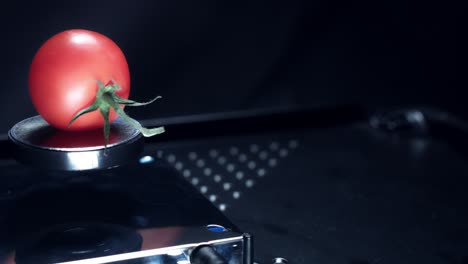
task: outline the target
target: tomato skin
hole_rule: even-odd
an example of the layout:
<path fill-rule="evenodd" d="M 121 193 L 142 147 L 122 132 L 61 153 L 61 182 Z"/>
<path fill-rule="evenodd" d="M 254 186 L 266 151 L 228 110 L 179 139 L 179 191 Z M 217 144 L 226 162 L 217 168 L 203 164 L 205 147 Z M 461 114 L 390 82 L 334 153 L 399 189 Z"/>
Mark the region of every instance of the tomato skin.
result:
<path fill-rule="evenodd" d="M 30 95 L 34 106 L 38 113 L 51 125 L 62 130 L 82 131 L 103 128 L 104 120 L 99 110 L 82 115 L 68 128 L 70 121 L 76 113 L 92 104 L 96 96 L 98 85 L 97 80 L 107 84 L 112 81 L 118 84 L 122 88 L 115 93 L 122 98 L 128 99 L 130 91 L 130 73 L 126 59 L 121 49 L 109 38 L 99 33 L 87 30 L 75 29 L 58 33 L 45 42 L 37 52 L 33 59 L 30 69 L 28 82 Z M 108 118 L 111 122 L 117 118 L 117 114 L 112 109 Z"/>

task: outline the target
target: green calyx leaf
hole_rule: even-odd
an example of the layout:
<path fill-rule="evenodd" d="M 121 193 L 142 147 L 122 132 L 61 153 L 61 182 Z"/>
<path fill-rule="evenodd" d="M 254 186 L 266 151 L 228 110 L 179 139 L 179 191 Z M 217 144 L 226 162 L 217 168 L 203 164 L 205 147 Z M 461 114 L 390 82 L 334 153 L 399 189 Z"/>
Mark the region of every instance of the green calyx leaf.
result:
<path fill-rule="evenodd" d="M 70 119 L 69 126 L 81 116 L 87 113 L 99 110 L 104 118 L 104 125 L 103 129 L 104 133 L 105 147 L 107 148 L 110 132 L 109 112 L 111 108 L 128 123 L 138 130 L 146 137 L 149 137 L 163 133 L 165 131 L 164 127 L 150 128 L 145 128 L 136 120 L 128 116 L 120 106 L 120 105 L 131 106 L 144 106 L 152 103 L 162 97 L 158 96 L 147 102 L 138 102 L 122 98 L 117 95 L 115 91 L 120 90 L 120 86 L 114 81 L 107 85 L 100 81 L 98 81 L 98 90 L 94 102 L 89 106 L 81 110 Z"/>

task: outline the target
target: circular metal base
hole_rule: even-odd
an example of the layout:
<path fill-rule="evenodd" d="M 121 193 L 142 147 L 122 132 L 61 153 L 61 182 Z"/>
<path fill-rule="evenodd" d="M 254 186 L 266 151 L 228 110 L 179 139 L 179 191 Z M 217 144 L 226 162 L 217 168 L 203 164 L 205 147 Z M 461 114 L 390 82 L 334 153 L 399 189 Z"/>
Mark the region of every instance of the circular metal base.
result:
<path fill-rule="evenodd" d="M 35 116 L 17 123 L 9 132 L 9 137 L 15 146 L 15 151 L 14 156 L 19 162 L 38 167 L 55 170 L 63 170 L 74 171 L 112 168 L 137 159 L 143 150 L 144 142 L 142 135 L 134 128 L 119 118 L 112 123 L 107 148 L 104 145 L 104 137 L 102 129 L 90 131 L 85 131 L 71 132 L 58 130 L 49 125 L 41 116 Z"/>

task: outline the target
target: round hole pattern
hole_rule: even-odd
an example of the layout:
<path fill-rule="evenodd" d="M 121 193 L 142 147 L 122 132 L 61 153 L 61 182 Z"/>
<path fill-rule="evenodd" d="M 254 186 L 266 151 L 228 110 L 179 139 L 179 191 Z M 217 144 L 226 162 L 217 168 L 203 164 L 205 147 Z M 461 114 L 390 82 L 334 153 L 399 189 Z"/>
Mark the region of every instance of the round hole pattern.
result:
<path fill-rule="evenodd" d="M 179 169 L 179 171 L 183 169 L 183 163 L 181 161 L 177 161 L 174 166 L 178 171 Z"/>
<path fill-rule="evenodd" d="M 217 200 L 217 195 L 212 194 L 210 195 L 209 195 L 208 199 L 212 202 L 216 202 Z"/>
<path fill-rule="evenodd" d="M 266 170 L 263 168 L 261 168 L 257 170 L 257 175 L 260 177 L 264 177 L 266 174 Z"/>
<path fill-rule="evenodd" d="M 266 151 L 261 151 L 259 154 L 259 159 L 262 160 L 266 160 L 268 157 L 268 152 Z"/>
<path fill-rule="evenodd" d="M 183 169 L 182 175 L 186 178 L 190 177 L 191 175 L 191 171 L 187 169 L 185 169 L 184 171 Z"/>
<path fill-rule="evenodd" d="M 176 156 L 173 154 L 169 154 L 167 157 L 167 161 L 170 163 L 174 163 L 176 160 Z"/>
<path fill-rule="evenodd" d="M 224 156 L 220 156 L 218 159 L 218 164 L 223 165 L 227 162 L 227 160 Z"/>
<path fill-rule="evenodd" d="M 205 174 L 203 175 L 210 176 L 212 173 L 212 169 L 210 168 L 205 168 L 203 172 Z"/>
<path fill-rule="evenodd" d="M 292 141 L 291 139 L 288 143 L 288 147 L 292 149 L 296 149 L 299 145 L 299 144 L 298 140 L 293 139 Z"/>
<path fill-rule="evenodd" d="M 196 177 L 195 177 L 191 179 L 191 183 L 194 185 L 198 185 L 199 181 L 200 180 Z"/>
<path fill-rule="evenodd" d="M 248 168 L 252 170 L 256 168 L 256 162 L 254 161 L 249 161 L 247 167 L 248 165 Z"/>
<path fill-rule="evenodd" d="M 226 168 L 228 172 L 233 172 L 235 169 L 235 165 L 231 163 L 227 165 Z"/>
<path fill-rule="evenodd" d="M 227 182 L 226 181 L 223 185 L 223 189 L 227 191 L 229 191 L 231 189 L 232 185 L 231 183 Z"/>
<path fill-rule="evenodd" d="M 276 158 L 272 158 L 268 160 L 268 165 L 271 167 L 275 167 L 277 164 L 277 160 Z"/>
<path fill-rule="evenodd" d="M 212 148 L 209 152 L 209 156 L 212 158 L 214 158 L 218 157 L 219 153 L 217 150 L 213 149 Z"/>
<path fill-rule="evenodd" d="M 203 159 L 199 159 L 198 161 L 197 159 L 196 165 L 200 168 L 204 167 L 205 165 L 205 161 Z"/>
<path fill-rule="evenodd" d="M 257 153 L 259 150 L 259 146 L 256 144 L 251 144 L 249 147 L 250 152 L 255 153 Z"/>
<path fill-rule="evenodd" d="M 279 156 L 283 158 L 287 157 L 289 153 L 288 149 L 284 149 L 286 148 L 282 149 L 279 151 Z"/>
<path fill-rule="evenodd" d="M 274 141 L 270 143 L 269 148 L 270 150 L 275 151 L 279 149 L 279 143 L 275 141 Z"/>
<path fill-rule="evenodd" d="M 241 154 L 240 154 L 238 159 L 239 161 L 239 162 L 243 163 L 247 161 L 248 159 L 247 155 L 243 153 Z"/>
<path fill-rule="evenodd" d="M 226 211 L 227 207 L 227 205 L 223 203 L 222 202 L 219 206 L 220 211 Z"/>
<path fill-rule="evenodd" d="M 198 156 L 196 152 L 189 152 L 188 156 L 190 160 L 194 161 L 196 160 Z"/>
<path fill-rule="evenodd" d="M 239 148 L 235 147 L 231 147 L 229 150 L 229 153 L 234 156 L 238 154 L 239 152 Z"/>
<path fill-rule="evenodd" d="M 255 183 L 254 180 L 250 179 L 248 179 L 245 183 L 246 187 L 248 188 L 252 188 L 253 187 Z"/>
<path fill-rule="evenodd" d="M 218 174 L 214 176 L 214 181 L 217 183 L 221 182 L 222 178 L 219 174 Z"/>
<path fill-rule="evenodd" d="M 288 140 L 275 140 L 264 142 L 250 142 L 224 147 L 191 149 L 184 152 L 176 150 L 158 149 L 154 156 L 144 156 L 139 159 L 140 163 L 150 162 L 154 162 L 154 157 L 161 158 L 163 162 L 166 162 L 182 173 L 181 175 L 220 210 L 224 211 L 231 208 L 231 203 L 242 198 L 245 192 L 266 180 L 282 162 L 282 160 L 291 156 L 300 145 L 299 140 L 293 138 Z"/>

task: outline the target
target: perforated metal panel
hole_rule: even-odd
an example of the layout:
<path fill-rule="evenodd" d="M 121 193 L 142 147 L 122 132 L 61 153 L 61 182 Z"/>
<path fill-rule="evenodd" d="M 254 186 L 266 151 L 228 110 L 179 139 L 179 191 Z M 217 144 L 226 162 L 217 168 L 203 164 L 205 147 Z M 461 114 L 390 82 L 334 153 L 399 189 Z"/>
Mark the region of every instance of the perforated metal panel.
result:
<path fill-rule="evenodd" d="M 152 162 L 156 161 L 168 163 L 181 173 L 184 178 L 194 186 L 208 199 L 222 211 L 227 211 L 237 200 L 241 199 L 245 193 L 253 190 L 258 184 L 262 184 L 263 180 L 276 168 L 280 165 L 283 160 L 289 158 L 294 150 L 300 147 L 300 141 L 296 138 L 283 139 L 273 140 L 238 142 L 231 144 L 205 144 L 199 145 L 197 144 L 180 147 L 163 148 L 156 151 L 156 159 L 151 156 L 146 156 L 142 157 L 141 162 Z"/>

